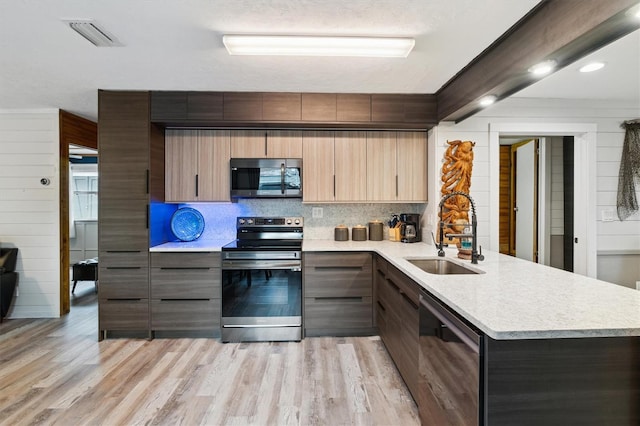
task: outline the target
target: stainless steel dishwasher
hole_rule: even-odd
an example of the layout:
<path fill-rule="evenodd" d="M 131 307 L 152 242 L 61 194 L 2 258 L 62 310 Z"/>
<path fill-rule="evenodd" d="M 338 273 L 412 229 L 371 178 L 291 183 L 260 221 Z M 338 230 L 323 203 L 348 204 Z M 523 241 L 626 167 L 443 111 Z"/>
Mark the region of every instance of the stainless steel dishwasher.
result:
<path fill-rule="evenodd" d="M 452 425 L 484 425 L 484 405 L 482 388 L 484 381 L 483 356 L 483 335 L 460 319 L 437 300 L 425 292 L 421 292 L 420 299 L 419 372 L 419 412 L 422 425 L 435 425 L 439 426 Z"/>

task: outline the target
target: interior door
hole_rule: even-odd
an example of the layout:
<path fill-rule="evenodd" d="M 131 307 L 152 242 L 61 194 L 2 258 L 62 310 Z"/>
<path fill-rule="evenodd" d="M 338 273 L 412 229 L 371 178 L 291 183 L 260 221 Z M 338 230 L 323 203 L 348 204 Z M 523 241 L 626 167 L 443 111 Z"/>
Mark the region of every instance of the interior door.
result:
<path fill-rule="evenodd" d="M 536 217 L 536 145 L 533 139 L 522 144 L 514 144 L 516 169 L 515 178 L 515 239 L 516 257 L 532 261 L 537 261 L 535 250 L 535 236 L 537 232 Z"/>

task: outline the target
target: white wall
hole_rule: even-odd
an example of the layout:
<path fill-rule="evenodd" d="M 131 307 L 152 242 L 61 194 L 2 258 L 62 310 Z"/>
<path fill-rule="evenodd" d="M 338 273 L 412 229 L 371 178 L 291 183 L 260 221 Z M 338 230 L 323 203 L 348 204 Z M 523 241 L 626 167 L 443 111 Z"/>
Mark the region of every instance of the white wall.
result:
<path fill-rule="evenodd" d="M 476 142 L 471 194 L 480 206 L 478 214 L 479 224 L 478 231 L 480 244 L 488 246 L 492 237 L 488 217 L 497 210 L 497 193 L 494 198 L 490 192 L 491 181 L 497 183 L 498 170 L 490 170 L 490 157 L 496 153 L 489 153 L 490 125 L 505 123 L 568 123 L 593 125 L 596 129 L 595 145 L 597 164 L 595 170 L 588 170 L 589 176 L 595 176 L 596 188 L 596 199 L 585 214 L 596 218 L 588 227 L 596 227 L 597 251 L 616 250 L 631 253 L 640 252 L 640 215 L 636 215 L 623 222 L 618 221 L 616 216 L 613 222 L 602 222 L 602 211 L 615 211 L 618 169 L 621 155 L 624 133 L 620 126 L 623 121 L 640 117 L 640 104 L 627 102 L 581 100 L 508 98 L 458 124 L 442 123 L 430 132 L 429 144 L 433 146 L 435 158 L 430 158 L 430 182 L 435 182 L 435 188 L 431 188 L 429 195 L 434 194 L 439 200 L 440 176 L 440 167 L 447 140 L 463 139 Z M 434 214 L 438 203 L 430 203 L 428 211 Z M 495 199 L 496 205 L 489 205 Z"/>
<path fill-rule="evenodd" d="M 19 247 L 18 265 L 19 285 L 13 308 L 8 318 L 59 317 L 59 302 L 60 275 L 59 216 L 59 110 L 31 111 L 0 111 L 0 247 Z M 46 187 L 39 182 L 43 178 L 49 178 L 50 184 Z"/>

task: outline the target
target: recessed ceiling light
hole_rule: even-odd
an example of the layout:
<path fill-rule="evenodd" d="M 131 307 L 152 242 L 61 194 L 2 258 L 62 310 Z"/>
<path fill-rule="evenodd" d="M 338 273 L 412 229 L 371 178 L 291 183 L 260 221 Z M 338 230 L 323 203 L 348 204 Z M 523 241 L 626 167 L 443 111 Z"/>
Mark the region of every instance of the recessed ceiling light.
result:
<path fill-rule="evenodd" d="M 481 106 L 487 106 L 491 105 L 496 102 L 497 97 L 494 95 L 489 95 L 482 98 L 481 98 L 479 102 Z"/>
<path fill-rule="evenodd" d="M 367 57 L 407 57 L 416 42 L 413 38 L 406 38 L 356 37 L 267 35 L 223 35 L 223 42 L 230 55 L 273 55 L 296 56 L 344 56 Z"/>
<path fill-rule="evenodd" d="M 555 68 L 557 64 L 555 60 L 548 60 L 539 63 L 529 68 L 528 71 L 533 74 L 539 76 L 545 75 L 551 73 Z"/>
<path fill-rule="evenodd" d="M 602 62 L 593 62 L 582 66 L 579 70 L 580 72 L 585 73 L 592 72 L 600 69 L 604 67 L 606 65 Z"/>

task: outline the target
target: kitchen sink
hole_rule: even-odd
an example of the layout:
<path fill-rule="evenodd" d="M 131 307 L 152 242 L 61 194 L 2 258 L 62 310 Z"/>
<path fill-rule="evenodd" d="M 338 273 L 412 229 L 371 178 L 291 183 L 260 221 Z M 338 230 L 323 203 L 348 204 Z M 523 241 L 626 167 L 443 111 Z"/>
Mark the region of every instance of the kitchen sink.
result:
<path fill-rule="evenodd" d="M 426 272 L 432 274 L 442 275 L 465 274 L 482 274 L 484 271 L 468 267 L 461 264 L 445 258 L 404 258 L 409 262 Z"/>

